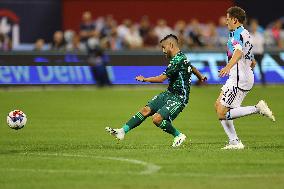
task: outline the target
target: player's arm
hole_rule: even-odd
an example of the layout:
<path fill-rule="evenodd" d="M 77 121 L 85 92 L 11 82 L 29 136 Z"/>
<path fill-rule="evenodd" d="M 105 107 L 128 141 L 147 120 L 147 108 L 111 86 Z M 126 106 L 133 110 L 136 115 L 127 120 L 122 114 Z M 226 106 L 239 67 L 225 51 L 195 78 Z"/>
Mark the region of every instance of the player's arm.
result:
<path fill-rule="evenodd" d="M 237 48 L 234 52 L 232 57 L 229 62 L 225 67 L 221 69 L 219 73 L 219 77 L 223 77 L 229 75 L 230 69 L 239 61 L 242 56 L 243 53 L 242 50 L 238 49 Z"/>
<path fill-rule="evenodd" d="M 145 78 L 146 77 L 141 76 L 141 75 L 136 77 L 135 79 L 138 81 L 145 82 L 157 83 L 161 83 L 165 81 L 167 79 L 172 77 L 178 73 L 179 69 L 179 64 L 172 64 L 174 65 L 169 65 L 166 69 L 162 74 L 158 76 Z"/>
<path fill-rule="evenodd" d="M 193 66 L 191 66 L 192 70 L 192 72 L 201 82 L 205 82 L 207 79 L 207 77 L 203 76 L 199 70 L 198 70 Z"/>
<path fill-rule="evenodd" d="M 143 82 L 159 83 L 163 83 L 167 78 L 167 76 L 163 74 L 162 74 L 158 76 L 145 78 L 145 77 L 141 75 L 136 77 L 135 79 L 138 81 Z"/>

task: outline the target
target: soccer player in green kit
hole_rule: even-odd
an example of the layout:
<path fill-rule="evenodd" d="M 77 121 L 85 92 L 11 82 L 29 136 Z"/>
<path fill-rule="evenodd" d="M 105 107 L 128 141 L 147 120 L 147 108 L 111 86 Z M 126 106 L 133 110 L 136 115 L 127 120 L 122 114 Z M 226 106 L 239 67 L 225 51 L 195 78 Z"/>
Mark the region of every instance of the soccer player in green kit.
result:
<path fill-rule="evenodd" d="M 126 133 L 127 133 L 134 128 L 140 125 L 147 117 L 152 116 L 153 123 L 158 127 L 170 134 L 173 135 L 174 139 L 172 147 L 177 147 L 181 145 L 187 137 L 183 134 L 172 125 L 172 122 L 185 107 L 187 105 L 189 97 L 191 82 L 191 75 L 192 73 L 197 76 L 198 79 L 203 82 L 207 80 L 200 72 L 187 61 L 185 54 L 180 51 L 178 44 L 178 39 L 175 35 L 171 34 L 164 37 L 160 42 L 163 52 L 170 61 L 165 71 L 159 76 L 151 77 L 146 78 L 140 75 L 136 77 L 136 80 L 142 82 L 161 83 L 168 79 L 169 83 L 167 90 L 161 93 L 148 102 L 148 104 L 144 107 L 129 120 L 123 127 L 119 129 L 115 129 L 108 127 L 105 128 L 107 132 L 114 136 L 120 140 L 124 139 Z"/>

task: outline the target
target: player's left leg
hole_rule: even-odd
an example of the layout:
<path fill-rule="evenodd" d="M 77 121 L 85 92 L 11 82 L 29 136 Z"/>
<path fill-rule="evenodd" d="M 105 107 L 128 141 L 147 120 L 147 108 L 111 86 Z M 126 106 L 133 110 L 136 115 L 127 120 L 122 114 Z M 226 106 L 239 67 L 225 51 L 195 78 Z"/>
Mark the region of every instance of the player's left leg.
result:
<path fill-rule="evenodd" d="M 173 147 L 177 147 L 179 146 L 185 141 L 186 137 L 184 134 L 183 134 L 177 129 L 172 125 L 172 122 L 183 109 L 184 107 L 184 105 L 178 101 L 170 100 L 168 100 L 166 105 L 163 106 L 158 112 L 153 115 L 153 122 L 156 126 L 160 128 L 164 131 L 174 136 L 174 141 L 172 145 Z"/>
<path fill-rule="evenodd" d="M 175 128 L 171 123 L 169 120 L 163 118 L 161 114 L 157 113 L 155 113 L 152 117 L 153 122 L 156 126 L 160 128 L 164 131 L 174 136 L 175 137 L 179 135 L 180 133 L 180 131 Z"/>
<path fill-rule="evenodd" d="M 215 105 L 215 109 L 221 123 L 222 127 L 223 127 L 225 132 L 227 135 L 229 140 L 229 144 L 237 144 L 239 141 L 235 128 L 233 122 L 233 120 L 227 120 L 223 118 L 226 113 L 229 109 L 221 104 L 221 102 L 220 102 L 224 92 L 222 90 L 217 100 L 216 101 Z"/>
<path fill-rule="evenodd" d="M 222 126 L 223 126 L 224 130 L 228 137 L 229 141 L 229 143 L 223 148 L 221 149 L 243 149 L 244 147 L 244 146 L 238 137 L 234 126 L 233 120 L 228 120 L 223 118 L 227 111 L 228 112 L 229 110 L 230 109 L 224 106 L 220 103 L 219 102 L 218 98 L 215 105 L 216 111 Z M 221 93 L 220 97 L 222 95 L 222 91 Z"/>

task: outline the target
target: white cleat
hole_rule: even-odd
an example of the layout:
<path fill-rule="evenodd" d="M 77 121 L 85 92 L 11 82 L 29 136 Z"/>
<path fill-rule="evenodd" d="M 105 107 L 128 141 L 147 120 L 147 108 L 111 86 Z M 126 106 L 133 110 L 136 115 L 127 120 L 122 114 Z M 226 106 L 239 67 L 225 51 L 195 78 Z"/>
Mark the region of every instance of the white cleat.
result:
<path fill-rule="evenodd" d="M 119 140 L 123 140 L 125 135 L 125 133 L 123 129 L 124 128 L 118 129 L 113 129 L 109 127 L 105 127 L 105 130 L 109 133 L 115 137 Z"/>
<path fill-rule="evenodd" d="M 259 111 L 260 114 L 265 116 L 272 120 L 273 121 L 275 121 L 275 118 L 272 111 L 270 110 L 267 104 L 264 100 L 260 100 L 256 106 L 256 107 Z"/>
<path fill-rule="evenodd" d="M 220 149 L 224 150 L 240 150 L 245 148 L 245 146 L 243 145 L 241 141 L 240 141 L 236 144 L 228 144 L 224 147 Z"/>
<path fill-rule="evenodd" d="M 185 135 L 181 133 L 179 135 L 175 137 L 173 142 L 172 147 L 177 147 L 181 145 L 186 139 L 186 135 Z"/>

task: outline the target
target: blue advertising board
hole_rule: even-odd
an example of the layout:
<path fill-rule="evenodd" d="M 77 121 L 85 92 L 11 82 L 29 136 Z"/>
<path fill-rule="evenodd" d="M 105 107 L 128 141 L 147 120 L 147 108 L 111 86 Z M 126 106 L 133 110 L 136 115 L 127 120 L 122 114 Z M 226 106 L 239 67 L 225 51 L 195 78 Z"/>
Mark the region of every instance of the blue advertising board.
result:
<path fill-rule="evenodd" d="M 31 85 L 34 84 L 95 84 L 90 67 L 86 66 L 0 66 L 0 84 L 27 84 Z M 223 53 L 186 53 L 191 63 L 205 75 L 207 76 L 209 84 L 223 84 L 227 78 L 218 78 L 218 70 L 221 70 L 220 62 L 226 62 L 226 55 Z M 108 72 L 113 84 L 139 84 L 134 78 L 138 75 L 142 75 L 146 77 L 160 75 L 165 70 L 166 66 L 108 66 Z M 268 53 L 265 54 L 262 60 L 263 71 L 265 75 L 267 83 L 272 83 L 279 84 L 284 83 L 284 68 L 283 64 L 284 58 L 284 53 L 280 52 L 277 60 Z M 257 84 L 260 80 L 260 76 L 258 64 L 254 70 L 255 74 L 255 81 Z M 191 79 L 194 83 L 197 79 L 194 75 Z"/>

